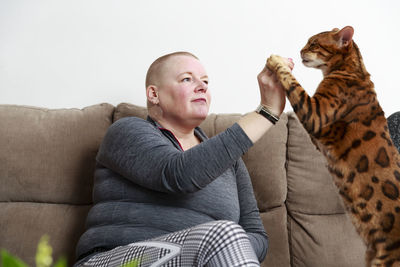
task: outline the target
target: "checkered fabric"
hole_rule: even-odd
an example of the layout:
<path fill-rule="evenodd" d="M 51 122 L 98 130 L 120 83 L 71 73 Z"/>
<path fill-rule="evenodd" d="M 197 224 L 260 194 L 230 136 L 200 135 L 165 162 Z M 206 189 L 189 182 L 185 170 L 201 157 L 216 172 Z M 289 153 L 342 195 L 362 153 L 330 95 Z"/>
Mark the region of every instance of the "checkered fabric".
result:
<path fill-rule="evenodd" d="M 124 246 L 117 247 L 109 251 L 103 252 L 95 255 L 85 262 L 80 264 L 79 267 L 112 267 L 121 266 L 131 262 L 130 267 L 136 266 L 141 267 L 149 266 L 153 267 L 158 266 L 172 267 L 183 266 L 201 266 L 220 267 L 227 266 L 231 267 L 240 266 L 260 266 L 256 255 L 244 230 L 238 224 L 228 221 L 214 221 L 149 240 L 141 242 L 134 243 Z"/>

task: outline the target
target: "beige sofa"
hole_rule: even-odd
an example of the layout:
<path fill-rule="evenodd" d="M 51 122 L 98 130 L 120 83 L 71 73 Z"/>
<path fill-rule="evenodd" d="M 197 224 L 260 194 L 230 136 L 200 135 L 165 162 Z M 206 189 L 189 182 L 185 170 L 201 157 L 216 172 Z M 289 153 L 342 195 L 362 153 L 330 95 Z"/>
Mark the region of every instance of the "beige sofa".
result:
<path fill-rule="evenodd" d="M 65 254 L 71 266 L 74 260 L 75 245 L 84 229 L 85 218 L 91 205 L 91 194 L 96 153 L 106 131 L 113 121 L 125 116 L 146 117 L 146 110 L 142 107 L 122 103 L 116 107 L 109 104 L 94 105 L 83 109 L 48 109 L 33 107 L 0 104 L 0 248 L 5 248 L 33 266 L 37 242 L 44 233 L 49 235 L 55 258 Z M 353 267 L 364 266 L 364 257 L 365 247 L 356 233 L 349 219 L 325 166 L 324 159 L 314 147 L 305 131 L 292 113 L 283 114 L 277 125 L 267 134 L 243 157 L 251 176 L 263 223 L 270 238 L 270 248 L 262 266 Z M 236 114 L 211 114 L 201 126 L 209 136 L 213 136 L 235 122 L 242 115 Z"/>

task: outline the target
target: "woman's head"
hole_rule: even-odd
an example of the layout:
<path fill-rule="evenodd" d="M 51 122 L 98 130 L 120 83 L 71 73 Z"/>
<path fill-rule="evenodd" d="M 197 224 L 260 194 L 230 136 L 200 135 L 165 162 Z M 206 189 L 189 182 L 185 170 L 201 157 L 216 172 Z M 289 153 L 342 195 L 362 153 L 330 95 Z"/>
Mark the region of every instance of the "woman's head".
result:
<path fill-rule="evenodd" d="M 176 56 L 187 56 L 192 57 L 198 60 L 199 60 L 196 56 L 191 53 L 182 51 L 184 52 L 175 52 L 164 55 L 156 59 L 150 66 L 147 72 L 146 77 L 146 89 L 149 85 L 153 85 L 157 83 L 157 80 L 161 77 L 159 77 L 165 64 L 168 60 L 169 59 Z"/>
<path fill-rule="evenodd" d="M 210 93 L 208 89 L 208 76 L 203 66 L 196 56 L 187 52 L 178 52 L 159 57 L 150 67 L 146 76 L 146 92 L 149 114 L 153 118 L 160 121 L 166 121 L 171 124 L 184 124 L 187 126 L 198 126 L 207 116 L 211 99 Z"/>

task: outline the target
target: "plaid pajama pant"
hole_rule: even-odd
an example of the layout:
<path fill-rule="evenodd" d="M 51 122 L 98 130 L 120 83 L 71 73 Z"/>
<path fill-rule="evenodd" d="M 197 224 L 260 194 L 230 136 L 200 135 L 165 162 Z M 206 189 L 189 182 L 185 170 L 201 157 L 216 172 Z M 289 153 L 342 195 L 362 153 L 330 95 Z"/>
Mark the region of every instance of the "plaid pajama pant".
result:
<path fill-rule="evenodd" d="M 142 242 L 138 242 L 123 246 L 117 247 L 109 251 L 98 253 L 85 262 L 78 265 L 75 267 L 98 267 L 102 266 L 107 267 L 121 266 L 140 267 L 149 266 L 153 267 L 158 266 L 172 267 L 181 266 L 227 266 L 231 267 L 238 266 L 260 266 L 256 255 L 244 230 L 238 224 L 228 221 L 219 220 L 203 224 L 187 229 Z"/>

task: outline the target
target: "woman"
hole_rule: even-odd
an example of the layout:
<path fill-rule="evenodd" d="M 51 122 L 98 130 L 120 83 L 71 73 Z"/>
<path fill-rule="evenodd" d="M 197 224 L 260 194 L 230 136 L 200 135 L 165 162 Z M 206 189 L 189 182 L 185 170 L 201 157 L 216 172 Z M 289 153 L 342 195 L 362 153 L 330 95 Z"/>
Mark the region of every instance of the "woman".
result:
<path fill-rule="evenodd" d="M 146 91 L 149 116 L 147 120 L 132 117 L 120 119 L 109 128 L 98 153 L 93 196 L 95 204 L 89 213 L 87 220 L 87 230 L 82 236 L 77 246 L 78 266 L 119 266 L 132 260 L 140 266 L 157 266 L 168 263 L 164 266 L 259 266 L 267 252 L 267 237 L 260 218 L 250 179 L 241 157 L 278 119 L 285 105 L 285 93 L 266 68 L 258 76 L 262 105 L 258 112 L 249 113 L 241 118 L 239 122 L 213 138 L 208 139 L 198 126 L 207 116 L 211 98 L 208 88 L 208 75 L 200 62 L 192 53 L 178 52 L 159 57 L 149 68 L 146 79 Z M 294 67 L 289 60 L 287 65 Z"/>

